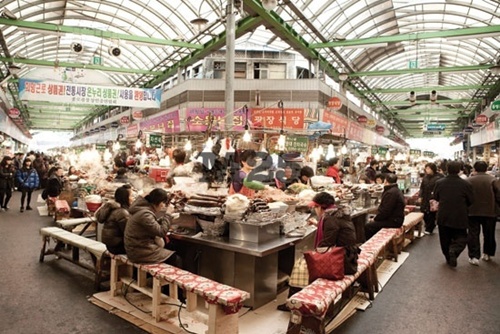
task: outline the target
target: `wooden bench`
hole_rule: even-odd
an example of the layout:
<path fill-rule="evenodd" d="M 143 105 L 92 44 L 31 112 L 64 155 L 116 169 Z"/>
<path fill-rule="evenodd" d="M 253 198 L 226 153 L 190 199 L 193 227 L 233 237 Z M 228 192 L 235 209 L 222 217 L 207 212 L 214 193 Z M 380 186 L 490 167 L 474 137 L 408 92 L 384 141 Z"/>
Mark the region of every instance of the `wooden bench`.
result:
<path fill-rule="evenodd" d="M 81 225 L 85 225 L 78 233 L 79 235 L 83 235 L 92 224 L 96 222 L 95 218 L 91 217 L 85 217 L 81 218 L 71 218 L 59 220 L 56 221 L 56 224 L 63 229 L 71 232 L 72 231 L 77 227 Z M 87 237 L 89 237 L 88 234 Z"/>
<path fill-rule="evenodd" d="M 386 229 L 382 229 L 365 243 L 359 247 L 362 249 L 358 259 L 358 271 L 353 275 L 347 275 L 341 280 L 334 281 L 320 278 L 316 280 L 297 293 L 287 299 L 287 306 L 291 311 L 287 334 L 312 333 L 325 334 L 325 327 L 330 317 L 329 313 L 338 298 L 343 297 L 345 298 L 349 288 L 357 280 L 364 279 L 368 290 L 370 300 L 374 300 L 374 292 L 378 292 L 378 282 L 376 270 L 376 264 L 379 254 L 385 251 L 387 245 L 391 243 L 397 232 Z"/>
<path fill-rule="evenodd" d="M 410 240 L 414 240 L 415 235 L 414 234 L 414 233 L 417 228 L 418 233 L 418 237 L 421 237 L 422 232 L 424 225 L 424 214 L 420 212 L 412 212 L 408 214 L 405 217 L 403 224 L 404 229 L 405 233 L 405 238 L 409 239 Z"/>
<path fill-rule="evenodd" d="M 177 287 L 182 288 L 186 293 L 186 310 L 191 313 L 197 309 L 198 296 L 202 297 L 208 305 L 207 334 L 225 333 L 224 334 L 238 333 L 238 311 L 243 306 L 243 302 L 250 297 L 250 293 L 208 279 L 164 263 L 156 264 L 138 264 L 130 262 L 125 255 L 111 255 L 110 295 L 114 296 L 118 295 L 124 285 L 128 288 L 132 288 L 152 298 L 152 315 L 157 323 L 161 320 L 161 309 L 168 306 L 162 305 L 162 300 L 168 297 L 160 292 L 163 286 L 169 285 L 169 298 L 178 299 Z M 137 278 L 136 282 L 130 277 L 132 267 L 137 268 Z M 147 285 L 147 273 L 153 277 L 152 288 Z"/>
<path fill-rule="evenodd" d="M 103 271 L 106 259 L 109 259 L 109 253 L 107 252 L 105 244 L 73 233 L 57 227 L 45 227 L 40 229 L 40 233 L 43 241 L 42 248 L 40 254 L 39 261 L 43 262 L 46 255 L 56 255 L 57 257 L 65 259 L 93 272 L 95 275 L 94 285 L 96 290 L 100 290 L 100 284 L 103 278 Z M 92 266 L 88 263 L 80 260 L 80 250 L 84 250 L 90 254 L 93 264 Z M 65 245 L 71 245 L 71 256 L 65 248 Z M 54 247 L 49 248 L 51 239 L 55 241 Z"/>

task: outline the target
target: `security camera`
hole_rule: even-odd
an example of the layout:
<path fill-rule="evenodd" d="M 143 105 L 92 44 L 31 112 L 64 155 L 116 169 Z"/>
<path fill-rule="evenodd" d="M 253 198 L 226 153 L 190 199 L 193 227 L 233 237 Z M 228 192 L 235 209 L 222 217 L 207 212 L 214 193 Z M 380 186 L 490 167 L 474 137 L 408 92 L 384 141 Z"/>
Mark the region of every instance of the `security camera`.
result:
<path fill-rule="evenodd" d="M 109 55 L 117 57 L 121 55 L 121 49 L 119 47 L 115 46 L 110 46 L 108 50 Z"/>
<path fill-rule="evenodd" d="M 73 52 L 78 54 L 83 52 L 84 48 L 82 44 L 80 43 L 75 42 L 71 44 L 71 49 Z"/>

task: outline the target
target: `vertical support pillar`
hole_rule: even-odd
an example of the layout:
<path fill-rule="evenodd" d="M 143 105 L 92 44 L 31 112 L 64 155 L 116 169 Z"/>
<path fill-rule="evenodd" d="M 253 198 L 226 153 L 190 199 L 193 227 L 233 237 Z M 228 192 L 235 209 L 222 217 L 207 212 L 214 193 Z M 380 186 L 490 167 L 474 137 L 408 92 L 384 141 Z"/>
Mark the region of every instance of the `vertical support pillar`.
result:
<path fill-rule="evenodd" d="M 235 66 L 234 62 L 235 58 L 235 13 L 234 0 L 228 0 L 226 8 L 226 20 L 227 24 L 226 29 L 226 44 L 225 85 L 225 131 L 233 131 L 233 116 L 234 104 L 234 78 Z"/>

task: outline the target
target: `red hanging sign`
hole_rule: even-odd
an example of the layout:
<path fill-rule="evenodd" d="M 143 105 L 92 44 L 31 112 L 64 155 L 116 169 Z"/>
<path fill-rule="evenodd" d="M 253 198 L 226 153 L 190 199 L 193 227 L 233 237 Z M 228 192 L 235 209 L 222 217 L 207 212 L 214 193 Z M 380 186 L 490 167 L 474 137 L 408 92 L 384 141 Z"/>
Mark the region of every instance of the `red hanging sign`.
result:
<path fill-rule="evenodd" d="M 341 109 L 342 107 L 342 101 L 337 97 L 333 97 L 328 100 L 328 108 L 333 109 L 331 110 L 337 111 Z"/>
<path fill-rule="evenodd" d="M 14 119 L 19 117 L 20 116 L 20 112 L 19 109 L 15 108 L 10 108 L 8 113 L 10 117 Z"/>
<path fill-rule="evenodd" d="M 378 134 L 382 135 L 384 133 L 385 129 L 383 126 L 376 126 L 376 128 L 375 129 Z"/>
<path fill-rule="evenodd" d="M 132 118 L 135 120 L 139 120 L 143 118 L 143 113 L 140 109 L 139 111 L 134 111 L 132 114 Z"/>
<path fill-rule="evenodd" d="M 477 116 L 475 120 L 475 123 L 479 125 L 483 125 L 487 123 L 489 119 L 486 115 L 482 114 L 481 114 Z"/>
<path fill-rule="evenodd" d="M 124 116 L 120 118 L 120 124 L 128 124 L 130 122 L 129 117 L 130 116 Z"/>
<path fill-rule="evenodd" d="M 368 120 L 366 116 L 360 115 L 362 116 L 358 116 L 357 119 L 358 123 L 362 124 L 366 124 Z"/>

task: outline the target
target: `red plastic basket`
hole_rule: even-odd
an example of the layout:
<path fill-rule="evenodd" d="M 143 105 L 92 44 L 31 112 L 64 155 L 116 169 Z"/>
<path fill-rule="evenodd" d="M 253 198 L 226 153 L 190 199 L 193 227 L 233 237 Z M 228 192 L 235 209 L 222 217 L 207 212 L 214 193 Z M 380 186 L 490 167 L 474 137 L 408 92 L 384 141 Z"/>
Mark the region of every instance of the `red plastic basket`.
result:
<path fill-rule="evenodd" d="M 94 203 L 86 202 L 87 208 L 90 212 L 94 212 L 98 210 L 97 209 L 103 204 L 101 203 Z"/>

